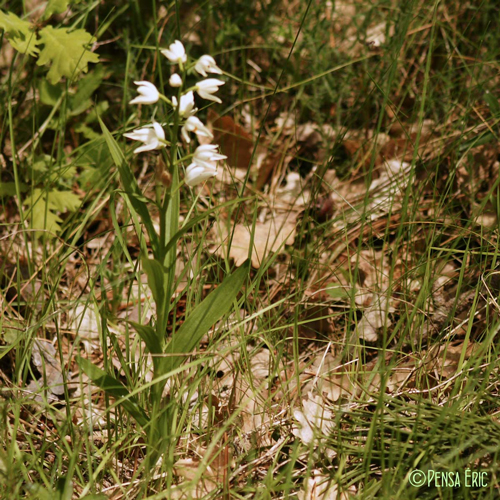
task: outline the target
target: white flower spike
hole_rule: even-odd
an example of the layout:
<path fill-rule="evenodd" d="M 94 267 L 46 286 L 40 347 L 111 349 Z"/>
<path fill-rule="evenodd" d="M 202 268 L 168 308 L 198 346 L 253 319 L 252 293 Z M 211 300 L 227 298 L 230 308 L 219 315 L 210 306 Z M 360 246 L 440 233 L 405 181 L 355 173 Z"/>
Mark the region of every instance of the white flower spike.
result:
<path fill-rule="evenodd" d="M 175 42 L 170 45 L 168 49 L 163 50 L 160 52 L 172 62 L 180 64 L 186 62 L 187 58 L 184 46 L 180 41 L 176 40 Z"/>
<path fill-rule="evenodd" d="M 199 146 L 196 148 L 193 158 L 193 162 L 187 167 L 185 180 L 187 185 L 192 187 L 216 175 L 217 173 L 217 167 L 216 162 L 223 159 L 228 158 L 225 156 L 217 153 L 217 145 L 208 144 Z"/>
<path fill-rule="evenodd" d="M 155 150 L 163 148 L 166 144 L 165 139 L 165 132 L 159 123 L 153 121 L 152 127 L 146 127 L 135 130 L 131 133 L 124 134 L 124 136 L 130 139 L 142 142 L 145 144 L 139 147 L 134 150 L 134 153 L 137 154 L 142 152 Z"/>
<path fill-rule="evenodd" d="M 175 73 L 173 74 L 172 74 L 169 80 L 169 82 L 170 86 L 174 87 L 178 87 L 182 86 L 182 80 L 180 76 L 176 73 Z"/>
<path fill-rule="evenodd" d="M 200 74 L 205 77 L 207 77 L 207 73 L 223 74 L 221 70 L 217 65 L 213 57 L 209 55 L 204 55 L 199 58 L 194 67 L 195 70 Z"/>
<path fill-rule="evenodd" d="M 213 78 L 209 78 L 198 82 L 195 88 L 199 96 L 205 99 L 214 101 L 219 103 L 223 103 L 219 98 L 213 95 L 213 94 L 219 90 L 218 87 L 225 84 L 225 82 L 221 80 Z"/>
<path fill-rule="evenodd" d="M 134 83 L 139 86 L 137 90 L 140 95 L 131 101 L 130 100 L 130 104 L 153 104 L 157 102 L 159 98 L 159 93 L 155 85 L 150 82 L 146 81 L 135 81 Z"/>
<path fill-rule="evenodd" d="M 192 91 L 180 96 L 180 101 L 179 112 L 180 116 L 191 116 L 195 114 L 198 108 L 194 108 L 194 95 Z M 177 98 L 173 95 L 172 100 L 174 107 L 178 106 Z"/>
<path fill-rule="evenodd" d="M 212 140 L 213 135 L 207 127 L 195 116 L 190 116 L 187 120 L 181 130 L 182 135 L 186 142 L 186 143 L 190 143 L 191 140 L 189 136 L 188 132 L 193 132 L 199 137 L 206 137 Z"/>

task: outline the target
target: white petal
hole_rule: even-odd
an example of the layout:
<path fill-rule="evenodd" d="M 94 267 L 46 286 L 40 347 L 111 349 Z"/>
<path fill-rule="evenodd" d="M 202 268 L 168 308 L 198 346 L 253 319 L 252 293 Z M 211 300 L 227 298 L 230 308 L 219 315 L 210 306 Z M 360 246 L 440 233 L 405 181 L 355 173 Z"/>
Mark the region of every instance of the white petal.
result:
<path fill-rule="evenodd" d="M 157 122 L 153 122 L 153 127 L 157 137 L 163 140 L 165 140 L 165 133 L 163 129 L 159 123 Z"/>
<path fill-rule="evenodd" d="M 197 163 L 192 163 L 186 170 L 186 184 L 192 187 L 200 183 L 205 181 L 210 178 L 215 176 L 217 173 L 216 167 L 205 168 L 196 164 Z"/>
<path fill-rule="evenodd" d="M 222 103 L 222 100 L 219 98 L 203 90 L 199 89 L 197 91 L 200 97 L 204 98 L 204 99 L 213 101 L 218 103 Z"/>
<path fill-rule="evenodd" d="M 188 129 L 185 127 L 187 126 L 183 126 L 181 130 L 181 134 L 185 141 L 189 144 L 191 141 L 190 136 L 189 138 Z"/>

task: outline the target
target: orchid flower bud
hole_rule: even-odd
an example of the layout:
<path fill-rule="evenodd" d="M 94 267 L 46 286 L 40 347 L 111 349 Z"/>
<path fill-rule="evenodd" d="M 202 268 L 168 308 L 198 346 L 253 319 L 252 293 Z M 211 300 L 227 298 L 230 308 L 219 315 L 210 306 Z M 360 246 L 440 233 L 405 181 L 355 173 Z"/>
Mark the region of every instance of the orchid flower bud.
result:
<path fill-rule="evenodd" d="M 180 76 L 176 73 L 175 73 L 171 75 L 169 81 L 170 86 L 174 87 L 178 87 L 182 86 L 182 80 Z"/>

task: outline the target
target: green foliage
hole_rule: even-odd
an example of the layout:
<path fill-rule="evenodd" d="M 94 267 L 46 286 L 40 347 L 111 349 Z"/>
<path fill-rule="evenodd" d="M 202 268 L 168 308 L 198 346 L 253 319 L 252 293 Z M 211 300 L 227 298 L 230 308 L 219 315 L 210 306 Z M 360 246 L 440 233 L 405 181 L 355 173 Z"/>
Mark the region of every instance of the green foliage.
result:
<path fill-rule="evenodd" d="M 106 143 L 104 139 L 101 135 L 94 131 L 84 123 L 79 123 L 76 130 L 82 134 L 90 140 L 82 145 L 74 152 L 74 165 L 83 169 L 78 177 L 78 181 L 82 188 L 98 188 L 101 183 L 109 181 L 109 177 L 112 160 Z"/>
<path fill-rule="evenodd" d="M 118 169 L 125 192 L 130 202 L 131 206 L 139 216 L 146 229 L 151 242 L 154 254 L 157 255 L 159 247 L 158 237 L 151 218 L 147 205 L 147 200 L 144 198 L 135 178 L 130 170 L 122 151 L 120 147 L 100 118 L 99 121 L 105 139 L 114 162 Z"/>
<path fill-rule="evenodd" d="M 58 101 L 62 95 L 63 89 L 58 85 L 52 85 L 45 79 L 40 81 L 39 88 L 39 95 L 41 103 L 45 105 L 51 106 L 55 106 Z"/>
<path fill-rule="evenodd" d="M 75 212 L 81 203 L 77 195 L 70 191 L 57 191 L 59 190 L 45 191 L 36 187 L 28 198 L 24 202 L 29 208 L 28 216 L 30 220 L 30 227 L 37 230 L 37 236 L 41 235 L 43 231 L 47 231 L 49 237 L 60 232 L 62 219 L 57 214 L 57 212 Z"/>
<path fill-rule="evenodd" d="M 15 183 L 13 182 L 0 182 L 0 198 L 5 197 L 11 197 L 16 195 L 16 190 Z M 25 184 L 21 183 L 20 184 L 20 192 L 24 192 L 27 190 L 27 186 Z"/>
<path fill-rule="evenodd" d="M 49 18 L 54 14 L 60 14 L 64 12 L 68 9 L 69 4 L 69 0 L 49 0 L 43 16 L 44 21 Z"/>
<path fill-rule="evenodd" d="M 87 110 L 92 104 L 91 97 L 100 86 L 103 80 L 104 74 L 104 69 L 103 65 L 98 65 L 95 70 L 91 72 L 80 80 L 78 83 L 78 89 L 75 95 L 71 96 L 70 101 L 70 109 L 71 107 L 70 115 L 75 116 L 80 114 Z"/>
<path fill-rule="evenodd" d="M 155 259 L 142 258 L 142 262 L 143 268 L 146 273 L 148 280 L 148 285 L 152 291 L 154 300 L 157 305 L 164 304 L 167 296 L 166 283 L 165 277 L 168 273 L 168 269 Z"/>
<path fill-rule="evenodd" d="M 40 53 L 37 65 L 41 66 L 46 65 L 51 66 L 47 77 L 50 83 L 54 84 L 60 81 L 63 77 L 72 78 L 77 74 L 81 72 L 87 72 L 89 62 L 96 63 L 100 60 L 98 55 L 89 51 L 87 47 L 92 41 L 93 37 L 83 29 L 79 29 L 71 32 L 65 28 L 59 28 L 55 29 L 50 25 L 40 31 L 40 44 L 45 45 Z"/>
<path fill-rule="evenodd" d="M 247 261 L 231 275 L 224 280 L 222 284 L 191 312 L 187 319 L 163 349 L 165 330 L 131 322 L 153 356 L 154 368 L 154 378 L 160 378 L 181 365 L 185 359 L 181 354 L 189 355 L 198 344 L 201 339 L 218 320 L 228 313 L 246 281 L 251 263 Z M 112 396 L 119 399 L 124 409 L 145 429 L 149 419 L 146 412 L 123 384 L 99 368 L 92 364 L 89 360 L 79 357 L 77 361 L 80 367 L 95 384 Z M 148 276 L 148 282 L 156 301 L 165 300 L 165 282 L 163 266 L 153 260 L 143 260 Z M 161 396 L 166 379 L 162 378 L 156 385 L 154 394 Z M 153 403 L 159 403 L 158 398 L 153 398 Z M 153 426 L 151 432 L 157 432 Z"/>
<path fill-rule="evenodd" d="M 120 403 L 127 412 L 136 420 L 138 424 L 144 427 L 148 424 L 149 420 L 148 416 L 140 406 L 135 397 L 131 396 L 127 388 L 120 382 L 93 364 L 88 360 L 79 356 L 76 361 L 80 367 L 91 380 L 99 387 L 104 390 L 110 395 L 120 400 Z"/>
<path fill-rule="evenodd" d="M 201 339 L 218 320 L 231 309 L 237 296 L 242 290 L 249 273 L 250 265 L 250 261 L 248 260 L 230 276 L 207 297 L 190 313 L 188 317 L 167 345 L 165 349 L 167 356 L 164 368 L 167 372 L 176 368 L 183 362 L 184 358 L 181 356 L 172 356 L 172 354 L 177 354 L 190 353 L 197 346 Z"/>
<path fill-rule="evenodd" d="M 35 57 L 39 50 L 37 46 L 40 42 L 36 37 L 35 33 L 31 30 L 32 24 L 21 19 L 13 13 L 0 11 L 0 28 L 4 29 L 8 35 L 8 39 L 11 45 L 18 51 L 22 53 L 26 53 Z"/>
<path fill-rule="evenodd" d="M 40 155 L 35 158 L 33 162 L 27 165 L 30 181 L 35 184 L 49 182 L 60 186 L 66 184 L 64 181 L 73 179 L 75 175 L 75 169 L 72 167 L 65 164 L 63 165 L 56 165 L 54 159 L 49 155 Z"/>
<path fill-rule="evenodd" d="M 47 78 L 52 85 L 56 84 L 64 77 L 73 78 L 81 72 L 86 73 L 88 69 L 88 63 L 95 63 L 99 62 L 99 56 L 88 49 L 88 45 L 93 42 L 93 37 L 83 29 L 78 29 L 71 31 L 67 28 L 55 28 L 49 25 L 41 29 L 38 34 L 39 38 L 35 34 L 32 24 L 21 19 L 11 12 L 0 11 L 0 28 L 4 29 L 12 46 L 18 51 L 38 58 L 37 65 L 42 66 L 50 66 Z M 68 2 L 64 0 L 49 1 L 44 19 L 53 13 L 57 13 L 66 10 Z M 44 45 L 40 52 L 38 45 Z"/>

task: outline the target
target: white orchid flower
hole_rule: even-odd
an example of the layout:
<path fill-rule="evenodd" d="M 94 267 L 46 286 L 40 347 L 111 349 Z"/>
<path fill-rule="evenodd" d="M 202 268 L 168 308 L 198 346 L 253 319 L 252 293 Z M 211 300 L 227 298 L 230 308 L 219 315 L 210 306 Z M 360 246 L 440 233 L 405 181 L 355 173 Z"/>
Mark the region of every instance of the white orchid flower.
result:
<path fill-rule="evenodd" d="M 124 136 L 130 139 L 142 142 L 145 144 L 139 147 L 134 150 L 134 153 L 137 154 L 142 152 L 155 150 L 163 148 L 166 144 L 165 137 L 165 132 L 159 123 L 153 121 L 152 127 L 146 127 L 135 130 L 131 133 L 124 134 Z"/>
<path fill-rule="evenodd" d="M 207 180 L 208 179 L 217 175 L 217 168 L 215 163 L 209 166 L 200 166 L 193 163 L 186 170 L 185 181 L 188 186 L 193 187 Z"/>
<path fill-rule="evenodd" d="M 180 87 L 182 84 L 182 80 L 180 76 L 176 73 L 175 73 L 173 74 L 172 74 L 169 80 L 169 82 L 170 86 L 175 87 Z"/>
<path fill-rule="evenodd" d="M 181 133 L 187 144 L 191 142 L 188 132 L 193 132 L 199 137 L 206 137 L 212 140 L 213 135 L 210 131 L 201 121 L 201 120 L 194 116 L 190 116 L 185 123 L 181 130 Z"/>
<path fill-rule="evenodd" d="M 217 152 L 218 145 L 207 144 L 209 145 L 202 145 L 197 147 L 193 156 L 193 162 L 187 167 L 185 179 L 187 185 L 192 187 L 216 175 L 217 173 L 217 161 L 227 158 L 227 157 L 218 153 Z"/>
<path fill-rule="evenodd" d="M 197 83 L 195 88 L 199 96 L 205 99 L 214 101 L 219 103 L 223 103 L 219 98 L 213 95 L 214 93 L 218 91 L 218 87 L 225 84 L 225 82 L 221 80 L 213 78 L 209 78 L 201 81 Z"/>
<path fill-rule="evenodd" d="M 157 102 L 159 98 L 159 93 L 155 85 L 150 82 L 146 81 L 136 81 L 133 83 L 139 86 L 137 90 L 140 95 L 134 99 L 130 101 L 130 104 L 152 104 Z"/>
<path fill-rule="evenodd" d="M 210 73 L 222 74 L 221 69 L 217 65 L 213 57 L 209 55 L 204 55 L 199 58 L 194 67 L 195 70 L 200 74 L 205 77 L 207 76 L 207 72 Z"/>
<path fill-rule="evenodd" d="M 195 114 L 198 108 L 194 108 L 194 95 L 192 91 L 180 96 L 180 101 L 179 112 L 180 116 L 190 116 Z M 177 98 L 173 95 L 172 100 L 174 107 L 178 106 Z"/>
<path fill-rule="evenodd" d="M 168 49 L 163 50 L 160 52 L 172 62 L 180 64 L 181 63 L 185 63 L 187 60 L 185 49 L 183 45 L 180 41 L 176 40 L 175 42 L 170 45 Z"/>

